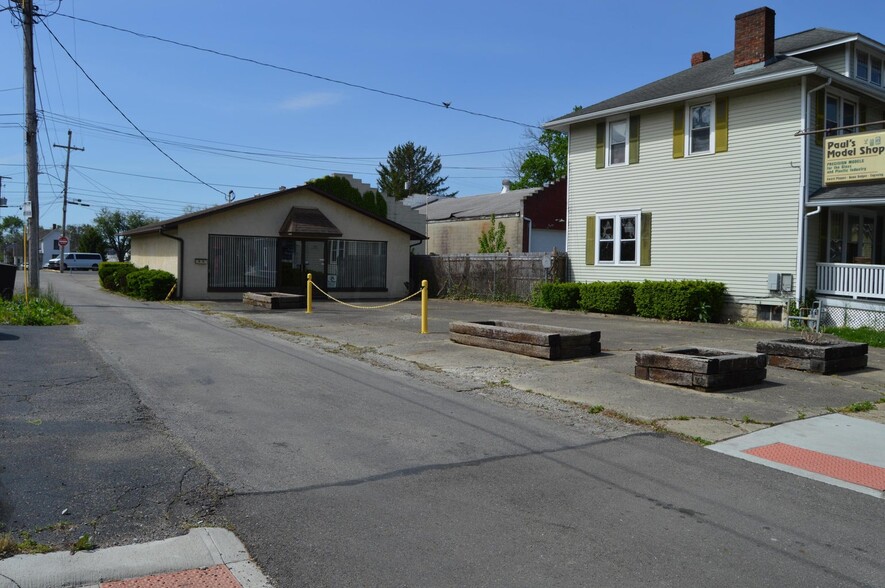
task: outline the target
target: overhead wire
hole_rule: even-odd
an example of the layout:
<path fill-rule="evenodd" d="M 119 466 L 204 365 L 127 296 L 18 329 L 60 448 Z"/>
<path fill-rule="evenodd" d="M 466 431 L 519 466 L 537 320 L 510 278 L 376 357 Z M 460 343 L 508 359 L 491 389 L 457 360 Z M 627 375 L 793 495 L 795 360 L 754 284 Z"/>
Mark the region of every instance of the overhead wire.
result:
<path fill-rule="evenodd" d="M 120 115 L 146 140 L 168 159 L 183 171 L 207 187 L 221 194 L 226 196 L 226 193 L 216 187 L 209 184 L 194 174 L 167 153 L 141 130 L 113 101 L 101 88 L 97 83 L 86 71 L 61 42 L 51 29 L 45 22 L 41 20 L 41 24 L 53 38 L 59 46 L 68 56 L 75 65 L 92 84 Z"/>
<path fill-rule="evenodd" d="M 58 12 L 59 16 L 140 37 L 174 45 L 235 60 L 328 82 L 404 100 L 484 118 L 495 120 L 528 128 L 541 129 L 537 125 L 529 124 L 506 118 L 451 106 L 448 102 L 428 100 L 329 77 L 274 64 L 221 51 L 207 48 L 146 33 L 142 33 L 128 29 Z"/>

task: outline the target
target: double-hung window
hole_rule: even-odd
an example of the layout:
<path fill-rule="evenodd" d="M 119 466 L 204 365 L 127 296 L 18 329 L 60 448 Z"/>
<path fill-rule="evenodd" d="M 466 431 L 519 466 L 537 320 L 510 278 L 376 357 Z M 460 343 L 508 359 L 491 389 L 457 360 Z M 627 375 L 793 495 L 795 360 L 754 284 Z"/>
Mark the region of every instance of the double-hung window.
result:
<path fill-rule="evenodd" d="M 622 213 L 601 214 L 597 215 L 597 247 L 598 257 L 596 262 L 602 265 L 606 264 L 619 265 L 638 265 L 639 240 L 641 216 L 640 212 L 620 212 Z"/>
<path fill-rule="evenodd" d="M 882 86 L 883 61 L 881 57 L 875 54 L 858 50 L 856 53 L 855 76 L 856 78 L 877 86 Z"/>
<path fill-rule="evenodd" d="M 826 135 L 846 134 L 856 132 L 857 128 L 855 126 L 858 122 L 856 103 L 836 95 L 827 94 L 826 98 L 825 113 L 825 127 L 827 130 Z"/>
<path fill-rule="evenodd" d="M 712 138 L 713 133 L 711 123 L 713 119 L 713 102 L 707 102 L 690 106 L 688 114 L 689 121 L 688 146 L 688 152 L 692 155 L 712 152 L 713 143 Z"/>
<path fill-rule="evenodd" d="M 629 124 L 627 118 L 616 120 L 608 121 L 608 137 L 607 162 L 608 166 L 623 165 L 627 163 L 628 139 Z"/>

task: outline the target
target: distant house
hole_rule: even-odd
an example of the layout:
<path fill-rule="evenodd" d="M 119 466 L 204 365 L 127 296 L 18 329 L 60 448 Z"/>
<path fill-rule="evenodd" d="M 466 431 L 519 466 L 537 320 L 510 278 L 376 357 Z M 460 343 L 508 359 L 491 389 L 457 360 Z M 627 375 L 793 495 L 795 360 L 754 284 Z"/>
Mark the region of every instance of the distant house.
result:
<path fill-rule="evenodd" d="M 572 280 L 583 282 L 628 280 L 705 279 L 725 282 L 729 295 L 729 313 L 732 318 L 781 320 L 789 300 L 804 300 L 810 290 L 824 303 L 829 324 L 885 324 L 885 153 L 883 72 L 885 68 L 885 45 L 861 34 L 818 28 L 775 39 L 774 11 L 766 7 L 735 16 L 735 51 L 712 59 L 705 51 L 693 54 L 690 68 L 553 120 L 544 127 L 569 133 L 567 248 Z"/>
<path fill-rule="evenodd" d="M 52 229 L 40 229 L 40 242 L 39 246 L 40 260 L 40 267 L 46 266 L 51 258 L 60 256 L 60 248 L 58 240 L 62 233 L 61 228 L 53 224 Z"/>
<path fill-rule="evenodd" d="M 566 181 L 562 179 L 545 187 L 511 190 L 505 180 L 503 191 L 497 193 L 451 198 L 427 197 L 427 202 L 423 203 L 420 196 L 410 197 L 415 210 L 424 214 L 427 222 L 426 231 L 427 237 L 426 252 L 441 255 L 451 254 L 478 253 L 480 235 L 489 229 L 492 215 L 503 224 L 508 248 L 512 253 L 525 252 L 549 252 L 555 248 L 561 251 L 565 248 Z"/>
<path fill-rule="evenodd" d="M 424 239 L 424 235 L 311 186 L 301 186 L 232 202 L 142 227 L 123 233 L 131 238 L 131 261 L 136 265 L 169 271 L 177 276 L 181 296 L 186 299 L 231 299 L 247 291 L 276 291 L 304 293 L 308 272 L 319 287 L 342 299 L 367 296 L 397 298 L 406 294 L 409 280 L 410 246 Z"/>

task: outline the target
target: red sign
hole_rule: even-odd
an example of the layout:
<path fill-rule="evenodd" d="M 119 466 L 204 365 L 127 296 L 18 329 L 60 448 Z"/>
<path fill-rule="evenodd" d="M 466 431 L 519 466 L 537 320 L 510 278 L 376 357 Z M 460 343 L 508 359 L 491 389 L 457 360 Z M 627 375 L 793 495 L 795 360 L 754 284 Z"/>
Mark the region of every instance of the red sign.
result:
<path fill-rule="evenodd" d="M 65 247 L 69 242 L 68 238 L 64 236 L 60 236 L 58 240 L 58 243 L 61 247 Z"/>

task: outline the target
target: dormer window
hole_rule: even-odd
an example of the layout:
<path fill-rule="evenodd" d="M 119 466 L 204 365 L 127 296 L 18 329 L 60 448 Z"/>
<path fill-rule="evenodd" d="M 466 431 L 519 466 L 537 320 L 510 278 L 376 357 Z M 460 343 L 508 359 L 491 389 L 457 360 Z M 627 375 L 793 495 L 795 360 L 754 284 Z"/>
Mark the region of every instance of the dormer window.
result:
<path fill-rule="evenodd" d="M 877 86 L 882 86 L 883 60 L 881 57 L 875 54 L 858 50 L 856 54 L 855 77 L 860 80 L 864 81 Z"/>

